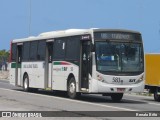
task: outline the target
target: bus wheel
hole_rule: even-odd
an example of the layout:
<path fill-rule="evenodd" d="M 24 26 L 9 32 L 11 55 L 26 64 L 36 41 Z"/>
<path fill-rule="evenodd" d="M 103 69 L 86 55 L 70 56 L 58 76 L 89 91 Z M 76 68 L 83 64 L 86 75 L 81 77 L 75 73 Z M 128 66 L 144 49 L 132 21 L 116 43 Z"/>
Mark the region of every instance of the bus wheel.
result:
<path fill-rule="evenodd" d="M 72 77 L 72 79 L 71 77 L 67 86 L 67 90 L 68 96 L 72 99 L 76 98 L 76 83 L 74 77 Z"/>
<path fill-rule="evenodd" d="M 111 95 L 112 101 L 117 102 L 121 101 L 123 96 L 123 93 L 114 93 Z"/>
<path fill-rule="evenodd" d="M 29 90 L 29 80 L 28 75 L 26 75 L 24 76 L 23 85 L 23 90 L 26 92 L 30 91 Z"/>
<path fill-rule="evenodd" d="M 154 100 L 160 102 L 160 95 L 158 95 L 158 88 L 157 88 L 154 93 Z"/>

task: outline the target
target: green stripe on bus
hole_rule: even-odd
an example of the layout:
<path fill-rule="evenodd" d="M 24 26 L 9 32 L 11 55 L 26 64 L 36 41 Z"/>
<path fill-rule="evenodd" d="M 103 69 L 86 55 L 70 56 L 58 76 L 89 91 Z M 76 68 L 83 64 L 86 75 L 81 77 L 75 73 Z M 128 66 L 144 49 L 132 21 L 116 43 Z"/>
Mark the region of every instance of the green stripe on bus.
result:
<path fill-rule="evenodd" d="M 54 62 L 53 65 L 70 65 L 70 63 L 62 61 L 60 62 Z"/>
<path fill-rule="evenodd" d="M 11 68 L 17 68 L 15 67 L 21 68 L 21 64 L 11 63 Z"/>
<path fill-rule="evenodd" d="M 53 65 L 61 65 L 61 62 L 54 62 Z"/>
<path fill-rule="evenodd" d="M 11 68 L 16 68 L 16 63 L 11 63 Z"/>

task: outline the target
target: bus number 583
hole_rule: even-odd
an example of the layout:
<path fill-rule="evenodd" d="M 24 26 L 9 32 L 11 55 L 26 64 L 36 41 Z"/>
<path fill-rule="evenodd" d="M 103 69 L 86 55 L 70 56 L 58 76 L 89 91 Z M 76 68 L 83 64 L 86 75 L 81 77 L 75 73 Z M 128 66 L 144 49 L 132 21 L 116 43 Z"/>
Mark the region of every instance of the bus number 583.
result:
<path fill-rule="evenodd" d="M 111 82 L 118 83 L 119 83 L 124 81 L 119 78 L 121 77 L 113 77 L 113 81 Z"/>

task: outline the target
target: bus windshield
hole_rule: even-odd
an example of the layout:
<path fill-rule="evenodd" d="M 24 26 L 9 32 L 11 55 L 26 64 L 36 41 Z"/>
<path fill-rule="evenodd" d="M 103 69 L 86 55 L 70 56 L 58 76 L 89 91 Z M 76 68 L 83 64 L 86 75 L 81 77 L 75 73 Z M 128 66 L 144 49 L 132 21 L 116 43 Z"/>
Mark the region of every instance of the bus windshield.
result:
<path fill-rule="evenodd" d="M 113 42 L 100 41 L 95 43 L 96 51 L 96 56 L 97 70 L 101 72 L 142 72 L 144 68 L 143 55 L 143 47 L 141 43 L 131 43 Z"/>

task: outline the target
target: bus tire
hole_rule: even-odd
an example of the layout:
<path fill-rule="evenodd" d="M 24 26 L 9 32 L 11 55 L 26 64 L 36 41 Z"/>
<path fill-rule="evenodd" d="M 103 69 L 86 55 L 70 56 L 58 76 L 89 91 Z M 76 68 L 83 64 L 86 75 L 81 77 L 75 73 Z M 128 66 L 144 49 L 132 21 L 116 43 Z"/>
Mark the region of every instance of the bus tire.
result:
<path fill-rule="evenodd" d="M 73 78 L 72 76 L 69 80 L 67 87 L 67 92 L 68 96 L 72 99 L 75 99 L 77 97 L 76 88 L 76 84 L 74 76 Z"/>
<path fill-rule="evenodd" d="M 112 101 L 117 102 L 121 101 L 123 96 L 123 93 L 114 93 L 112 94 L 111 95 Z"/>
<path fill-rule="evenodd" d="M 160 102 L 160 95 L 158 95 L 158 88 L 157 88 L 154 93 L 154 100 Z"/>
<path fill-rule="evenodd" d="M 24 74 L 23 86 L 23 90 L 26 92 L 30 91 L 29 90 L 29 79 L 27 73 L 25 76 Z"/>

